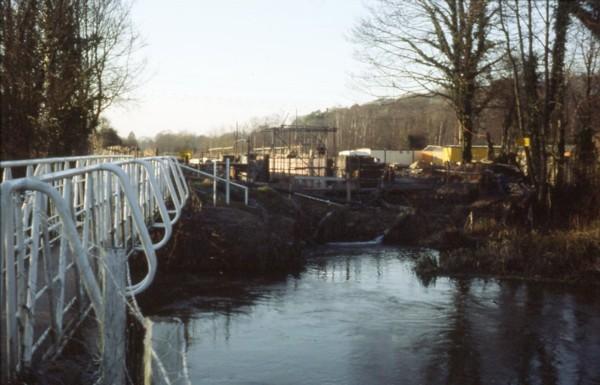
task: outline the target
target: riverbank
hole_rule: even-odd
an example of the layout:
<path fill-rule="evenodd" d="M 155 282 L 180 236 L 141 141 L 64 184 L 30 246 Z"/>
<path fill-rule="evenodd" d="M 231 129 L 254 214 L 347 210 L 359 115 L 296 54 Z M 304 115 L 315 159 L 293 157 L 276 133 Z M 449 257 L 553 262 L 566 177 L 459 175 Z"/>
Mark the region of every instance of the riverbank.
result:
<path fill-rule="evenodd" d="M 441 275 L 452 276 L 463 275 L 490 276 L 531 280 L 542 280 L 580 284 L 600 284 L 600 221 L 583 226 L 558 228 L 541 231 L 532 226 L 523 196 L 499 196 L 482 193 L 476 186 L 463 183 L 453 187 L 445 185 L 425 196 L 413 201 L 412 210 L 399 217 L 394 227 L 387 232 L 384 239 L 387 243 L 435 248 L 440 251 L 439 257 L 419 258 L 414 267 L 419 274 L 432 276 Z"/>
<path fill-rule="evenodd" d="M 506 218 L 506 200 L 477 201 L 469 205 L 459 205 L 451 206 L 438 203 L 430 209 L 421 207 L 418 211 L 403 218 L 385 239 L 390 243 L 428 247 L 440 250 L 437 258 L 421 259 L 416 263 L 416 270 L 419 274 L 452 276 L 463 275 L 490 276 L 531 280 L 541 280 L 580 284 L 591 284 L 600 285 L 600 223 L 598 222 L 575 228 L 561 228 L 541 231 L 527 225 L 526 221 Z"/>
<path fill-rule="evenodd" d="M 442 251 L 435 266 L 419 266 L 416 270 L 447 275 L 468 274 L 491 275 L 522 279 L 554 281 L 583 284 L 600 284 L 600 226 L 591 226 L 581 229 L 556 230 L 545 233 L 523 229 L 498 229 L 477 240 L 474 247 L 464 247 Z"/>
<path fill-rule="evenodd" d="M 307 247 L 335 242 L 354 242 L 371 241 L 381 236 L 383 243 L 390 245 L 420 247 L 440 250 L 437 258 L 420 258 L 415 265 L 416 272 L 422 275 L 479 275 L 580 283 L 600 284 L 600 223 L 577 229 L 565 229 L 542 233 L 531 229 L 523 213 L 522 196 L 500 197 L 482 193 L 479 185 L 471 183 L 445 183 L 429 190 L 390 196 L 384 194 L 373 196 L 359 204 L 347 206 L 327 204 L 289 195 L 266 186 L 251 189 L 251 206 L 238 203 L 214 207 L 207 202 L 206 186 L 196 183 L 192 185 L 193 196 L 190 205 L 175 228 L 173 239 L 168 247 L 160 252 L 160 269 L 167 273 L 227 273 L 284 274 L 301 271 L 305 263 L 303 253 Z"/>
<path fill-rule="evenodd" d="M 159 267 L 164 273 L 271 273 L 279 271 L 293 271 L 303 268 L 302 252 L 305 241 L 300 211 L 296 204 L 273 190 L 266 188 L 252 190 L 252 205 L 247 206 L 241 203 L 232 201 L 230 206 L 209 204 L 202 184 L 191 183 L 191 201 L 174 229 L 172 240 L 166 248 L 158 252 L 161 263 Z"/>
<path fill-rule="evenodd" d="M 394 208 L 371 205 L 348 207 L 340 205 L 329 205 L 303 198 L 293 197 L 266 186 L 251 189 L 251 204 L 247 206 L 236 202 L 228 206 L 218 205 L 214 207 L 208 202 L 204 186 L 200 184 L 192 184 L 192 195 L 191 202 L 174 229 L 173 238 L 167 247 L 159 251 L 160 268 L 164 273 L 201 272 L 233 273 L 238 272 L 267 274 L 300 271 L 304 264 L 303 250 L 308 246 L 333 242 L 356 241 L 367 241 L 375 239 L 392 226 L 402 208 Z"/>

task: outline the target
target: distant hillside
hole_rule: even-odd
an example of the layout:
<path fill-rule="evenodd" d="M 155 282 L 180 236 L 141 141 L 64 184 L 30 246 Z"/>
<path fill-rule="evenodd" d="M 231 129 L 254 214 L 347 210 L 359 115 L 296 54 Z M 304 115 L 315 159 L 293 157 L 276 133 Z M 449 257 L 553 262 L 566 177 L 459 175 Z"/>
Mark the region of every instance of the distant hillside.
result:
<path fill-rule="evenodd" d="M 432 97 L 411 97 L 396 99 L 384 99 L 361 105 L 355 105 L 345 108 L 334 108 L 323 111 L 316 111 L 298 118 L 298 124 L 335 126 L 339 129 L 336 138 L 338 149 L 345 149 L 363 147 L 395 149 L 405 149 L 410 147 L 409 137 L 424 137 L 425 142 L 429 144 L 458 144 L 458 133 L 454 111 L 441 99 Z M 502 118 L 495 117 L 493 112 L 488 111 L 482 118 L 479 125 L 480 129 L 474 144 L 485 144 L 485 129 L 489 130 L 494 143 L 499 144 L 501 140 L 502 124 Z"/>
<path fill-rule="evenodd" d="M 413 148 L 420 149 L 429 144 L 458 144 L 458 131 L 454 112 L 441 98 L 429 97 L 412 97 L 396 99 L 381 99 L 365 104 L 339 108 L 331 108 L 324 111 L 315 111 L 299 118 L 291 124 L 308 125 L 323 125 L 337 128 L 336 141 L 337 151 L 341 150 L 365 147 L 384 149 L 406 149 Z M 144 137 L 138 141 L 142 149 L 150 148 L 171 153 L 189 149 L 196 154 L 203 154 L 211 147 L 229 147 L 235 142 L 240 146 L 244 143 L 242 138 L 251 137 L 250 141 L 254 147 L 271 146 L 271 136 L 261 133 L 263 129 L 277 123 L 265 123 L 259 124 L 247 124 L 236 139 L 236 134 L 231 131 L 214 136 L 198 135 L 186 132 L 161 132 L 152 139 Z M 482 116 L 479 124 L 480 128 L 474 139 L 474 144 L 485 144 L 486 129 L 489 130 L 494 144 L 500 144 L 504 109 L 488 109 Z M 332 150 L 333 146 L 332 141 L 326 144 Z M 292 138 L 292 145 L 296 141 Z"/>

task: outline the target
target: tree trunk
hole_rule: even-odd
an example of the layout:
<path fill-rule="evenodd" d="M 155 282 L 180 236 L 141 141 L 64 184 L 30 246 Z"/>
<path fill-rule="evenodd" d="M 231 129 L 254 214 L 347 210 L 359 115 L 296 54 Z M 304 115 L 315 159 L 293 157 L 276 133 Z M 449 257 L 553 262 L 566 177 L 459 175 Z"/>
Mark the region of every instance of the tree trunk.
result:
<path fill-rule="evenodd" d="M 463 131 L 462 155 L 463 164 L 467 164 L 471 163 L 472 159 L 472 131 L 468 129 L 464 128 Z"/>

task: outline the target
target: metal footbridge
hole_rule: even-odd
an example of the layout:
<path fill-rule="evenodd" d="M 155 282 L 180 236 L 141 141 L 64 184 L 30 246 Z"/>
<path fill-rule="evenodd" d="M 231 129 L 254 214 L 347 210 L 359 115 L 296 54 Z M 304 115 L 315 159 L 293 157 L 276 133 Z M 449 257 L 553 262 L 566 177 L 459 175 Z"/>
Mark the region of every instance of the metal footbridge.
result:
<path fill-rule="evenodd" d="M 32 365 L 57 356 L 81 323 L 90 318 L 96 319 L 101 329 L 124 328 L 124 319 L 116 322 L 114 312 L 120 297 L 126 298 L 141 292 L 151 284 L 157 271 L 157 251 L 167 243 L 188 199 L 189 190 L 182 167 L 174 157 L 135 158 L 124 156 L 87 156 L 0 162 L 2 181 L 0 188 L 0 383 L 14 381 L 18 374 Z M 136 253 L 143 254 L 147 266 L 145 276 L 132 283 L 127 261 Z M 205 173 L 190 168 L 188 171 L 212 178 L 216 187 L 218 180 L 226 183 L 228 202 L 230 185 L 244 189 L 247 203 L 247 188 L 229 181 L 228 172 L 225 178 Z M 110 345 L 110 329 L 101 344 Z M 115 283 L 116 290 L 111 288 L 111 282 Z"/>

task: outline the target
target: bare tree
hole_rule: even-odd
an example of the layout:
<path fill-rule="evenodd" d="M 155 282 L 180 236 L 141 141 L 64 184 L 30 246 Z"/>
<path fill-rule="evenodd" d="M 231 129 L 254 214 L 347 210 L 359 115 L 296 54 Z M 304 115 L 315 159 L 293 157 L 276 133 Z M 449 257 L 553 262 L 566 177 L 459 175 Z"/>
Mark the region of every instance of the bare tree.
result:
<path fill-rule="evenodd" d="M 0 44 L 0 73 L 2 140 L 0 144 L 0 155 L 3 159 L 53 155 L 66 155 L 88 152 L 92 134 L 99 124 L 101 113 L 111 104 L 123 97 L 130 90 L 141 67 L 132 60 L 132 55 L 138 46 L 139 39 L 132 27 L 128 0 L 66 0 L 44 1 L 25 0 L 15 1 L 0 1 L 1 29 L 2 37 Z"/>
<path fill-rule="evenodd" d="M 575 0 L 573 6 L 572 12 L 574 16 L 578 18 L 585 27 L 589 29 L 596 38 L 600 38 L 600 2 L 597 0 Z"/>
<path fill-rule="evenodd" d="M 123 0 L 79 0 L 80 39 L 86 43 L 86 49 L 83 54 L 83 65 L 86 77 L 90 79 L 84 94 L 91 109 L 90 122 L 92 126 L 97 125 L 101 113 L 114 103 L 119 101 L 123 98 L 134 88 L 145 63 L 134 59 L 134 55 L 142 45 L 141 39 L 132 24 L 130 15 L 131 3 Z"/>
<path fill-rule="evenodd" d="M 376 7 L 370 8 L 370 17 L 363 20 L 354 31 L 354 36 L 364 49 L 360 55 L 361 59 L 370 65 L 374 73 L 367 79 L 373 84 L 415 94 L 437 95 L 447 99 L 454 110 L 460 127 L 460 138 L 463 149 L 463 162 L 468 163 L 472 160 L 471 148 L 473 135 L 476 131 L 476 120 L 486 103 L 486 98 L 480 98 L 479 90 L 486 84 L 486 78 L 497 58 L 492 53 L 494 45 L 490 40 L 490 29 L 496 10 L 487 0 L 417 0 L 410 2 L 398 0 L 379 0 Z"/>
<path fill-rule="evenodd" d="M 499 2 L 500 27 L 504 35 L 506 53 L 512 69 L 514 99 L 520 136 L 530 138 L 531 147 L 526 149 L 528 172 L 536 189 L 538 214 L 547 217 L 552 206 L 551 188 L 558 192 L 564 182 L 564 172 L 567 124 L 565 94 L 566 96 L 565 56 L 568 49 L 567 43 L 568 31 L 571 21 L 570 16 L 576 3 L 569 0 L 562 0 L 539 2 L 529 0 L 525 2 L 516 0 Z"/>
<path fill-rule="evenodd" d="M 593 36 L 593 32 L 579 30 L 576 48 L 576 52 L 582 59 L 578 64 L 575 74 L 571 75 L 570 84 L 571 97 L 575 106 L 575 141 L 576 145 L 575 158 L 576 163 L 575 170 L 578 179 L 577 183 L 585 185 L 593 184 L 594 180 L 598 175 L 598 152 L 594 143 L 594 137 L 600 130 L 600 41 Z"/>
<path fill-rule="evenodd" d="M 35 131 L 36 123 L 35 119 L 39 114 L 39 107 L 43 99 L 43 84 L 42 57 L 39 49 L 41 38 L 40 30 L 35 27 L 40 23 L 39 4 L 34 1 L 23 1 L 13 5 L 11 1 L 0 1 L 0 124 L 2 128 L 0 132 L 0 158 L 23 158 L 37 154 L 36 149 L 39 142 Z"/>

